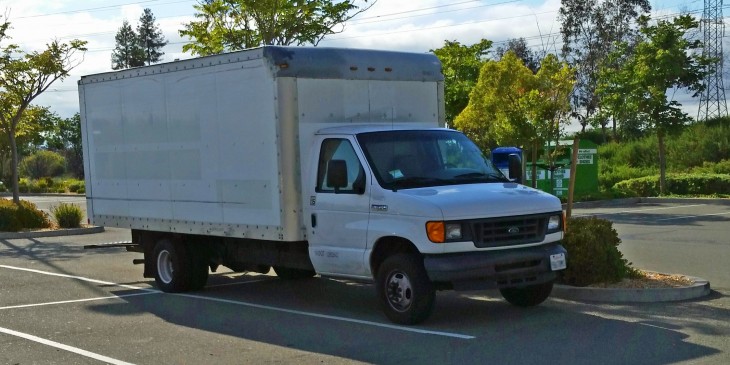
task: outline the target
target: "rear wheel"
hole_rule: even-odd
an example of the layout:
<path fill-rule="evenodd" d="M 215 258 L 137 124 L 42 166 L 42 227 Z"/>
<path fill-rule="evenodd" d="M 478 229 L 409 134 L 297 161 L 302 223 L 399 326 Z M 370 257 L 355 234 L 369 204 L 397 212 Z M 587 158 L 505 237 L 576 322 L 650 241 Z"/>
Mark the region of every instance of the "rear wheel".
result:
<path fill-rule="evenodd" d="M 158 287 L 165 292 L 183 292 L 189 290 L 191 285 L 191 268 L 188 247 L 182 243 L 169 241 L 165 239 L 158 242 L 155 246 L 154 251 L 154 255 L 156 267 L 155 280 Z"/>
<path fill-rule="evenodd" d="M 528 286 L 521 288 L 506 288 L 500 289 L 500 292 L 505 299 L 510 303 L 516 306 L 525 307 L 535 306 L 545 301 L 549 296 L 553 287 L 553 281 L 546 283 Z"/>
<path fill-rule="evenodd" d="M 435 290 L 427 275 L 419 256 L 406 254 L 399 254 L 387 258 L 379 268 L 376 280 L 376 290 L 385 314 L 391 321 L 401 324 L 417 324 L 428 318 L 433 310 L 435 299 Z"/>
<path fill-rule="evenodd" d="M 273 268 L 278 277 L 285 280 L 302 279 L 310 278 L 316 275 L 315 271 L 311 270 L 282 267 L 274 266 Z"/>

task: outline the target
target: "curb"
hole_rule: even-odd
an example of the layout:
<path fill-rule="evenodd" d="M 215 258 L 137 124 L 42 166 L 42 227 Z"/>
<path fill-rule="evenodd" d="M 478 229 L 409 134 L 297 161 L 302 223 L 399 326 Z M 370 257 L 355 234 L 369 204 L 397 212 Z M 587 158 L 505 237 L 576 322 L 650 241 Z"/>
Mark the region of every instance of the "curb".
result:
<path fill-rule="evenodd" d="M 77 235 L 84 235 L 104 232 L 104 226 L 95 226 L 93 227 L 69 229 L 64 229 L 44 231 L 15 232 L 0 232 L 0 239 L 17 239 L 32 238 L 53 237 Z"/>
<path fill-rule="evenodd" d="M 680 301 L 699 298 L 710 294 L 710 283 L 706 280 L 699 277 L 686 277 L 694 282 L 692 285 L 686 287 L 670 288 L 606 288 L 578 287 L 556 284 L 553 288 L 551 297 L 575 301 L 614 303 L 643 303 Z"/>

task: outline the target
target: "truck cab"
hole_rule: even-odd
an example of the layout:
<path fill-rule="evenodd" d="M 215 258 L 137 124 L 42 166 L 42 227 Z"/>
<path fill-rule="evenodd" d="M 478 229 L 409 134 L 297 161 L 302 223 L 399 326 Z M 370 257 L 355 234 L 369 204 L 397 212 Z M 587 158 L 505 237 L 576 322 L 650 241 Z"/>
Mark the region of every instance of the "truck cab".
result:
<path fill-rule="evenodd" d="M 406 126 L 379 126 L 341 127 L 320 130 L 313 141 L 305 187 L 309 188 L 304 201 L 310 256 L 313 265 L 318 274 L 375 282 L 386 313 L 393 320 L 400 323 L 415 323 L 428 314 L 432 306 L 434 290 L 453 289 L 461 290 L 499 288 L 507 300 L 518 305 L 536 305 L 548 297 L 557 271 L 565 268 L 565 249 L 558 243 L 563 237 L 563 217 L 560 202 L 556 197 L 511 181 L 498 170 L 475 144 L 460 132 L 443 128 L 417 129 Z"/>

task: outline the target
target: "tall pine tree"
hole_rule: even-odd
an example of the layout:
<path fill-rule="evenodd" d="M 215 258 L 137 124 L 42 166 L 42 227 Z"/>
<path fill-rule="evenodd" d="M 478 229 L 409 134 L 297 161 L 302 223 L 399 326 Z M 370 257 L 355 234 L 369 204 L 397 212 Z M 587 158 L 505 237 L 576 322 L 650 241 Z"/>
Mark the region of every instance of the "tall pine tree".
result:
<path fill-rule="evenodd" d="M 122 27 L 118 31 L 115 37 L 116 45 L 112 53 L 112 69 L 117 70 L 130 68 L 134 67 L 143 66 L 145 61 L 145 55 L 144 50 L 140 47 L 138 37 L 132 28 L 128 21 L 124 20 Z"/>
<path fill-rule="evenodd" d="M 168 43 L 164 38 L 163 33 L 155 23 L 155 18 L 152 12 L 149 8 L 145 8 L 143 14 L 139 20 L 139 24 L 137 28 L 137 33 L 140 47 L 141 47 L 144 53 L 144 60 L 147 65 L 161 61 L 161 56 L 165 54 L 159 50 Z"/>

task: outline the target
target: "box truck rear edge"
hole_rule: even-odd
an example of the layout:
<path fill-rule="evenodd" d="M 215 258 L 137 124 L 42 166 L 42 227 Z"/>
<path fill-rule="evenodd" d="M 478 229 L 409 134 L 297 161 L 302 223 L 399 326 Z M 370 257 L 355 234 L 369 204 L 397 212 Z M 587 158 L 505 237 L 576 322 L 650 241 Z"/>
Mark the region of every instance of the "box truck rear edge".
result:
<path fill-rule="evenodd" d="M 404 324 L 420 323 L 432 313 L 436 290 L 464 290 L 498 288 L 506 301 L 519 306 L 535 306 L 548 298 L 558 271 L 565 268 L 566 253 L 560 242 L 563 237 L 563 217 L 559 199 L 505 178 L 464 134 L 444 128 L 444 92 L 440 61 L 432 54 L 347 49 L 267 46 L 261 48 L 81 77 L 79 89 L 88 215 L 93 224 L 131 229 L 133 245 L 127 248 L 144 254 L 144 277 L 154 277 L 157 287 L 170 293 L 204 288 L 210 271 L 222 265 L 236 271 L 268 272 L 272 268 L 281 279 L 301 279 L 320 275 L 374 283 L 383 311 L 391 321 Z"/>

